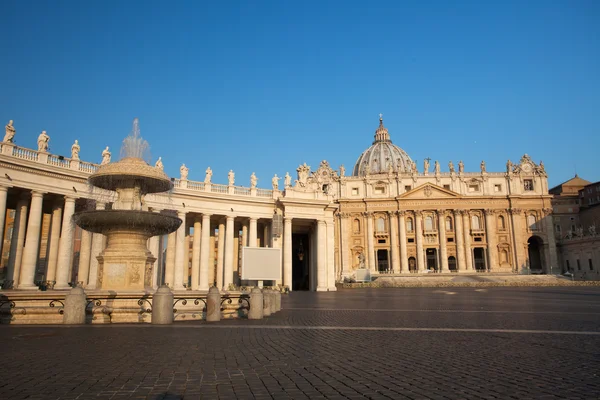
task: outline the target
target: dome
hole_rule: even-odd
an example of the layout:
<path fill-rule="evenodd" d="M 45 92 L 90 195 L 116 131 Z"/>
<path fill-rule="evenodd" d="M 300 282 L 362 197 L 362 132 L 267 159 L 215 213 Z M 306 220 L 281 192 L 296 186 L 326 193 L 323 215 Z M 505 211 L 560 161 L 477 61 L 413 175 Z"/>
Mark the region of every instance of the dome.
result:
<path fill-rule="evenodd" d="M 384 127 L 382 118 L 380 116 L 380 122 L 375 134 L 375 138 L 373 144 L 361 154 L 354 167 L 352 176 L 364 176 L 369 174 L 386 173 L 391 167 L 394 172 L 410 172 L 413 162 L 406 152 L 396 145 L 392 144 L 387 128 Z"/>

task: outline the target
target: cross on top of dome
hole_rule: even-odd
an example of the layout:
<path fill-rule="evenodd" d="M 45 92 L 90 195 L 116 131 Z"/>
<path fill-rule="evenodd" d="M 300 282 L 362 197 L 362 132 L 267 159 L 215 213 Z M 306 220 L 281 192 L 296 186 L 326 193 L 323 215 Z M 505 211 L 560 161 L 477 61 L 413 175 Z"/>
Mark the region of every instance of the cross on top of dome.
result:
<path fill-rule="evenodd" d="M 381 142 L 391 142 L 390 136 L 388 131 L 383 124 L 383 117 L 382 119 L 383 114 L 379 113 L 379 126 L 376 131 L 374 140 L 373 144 Z"/>

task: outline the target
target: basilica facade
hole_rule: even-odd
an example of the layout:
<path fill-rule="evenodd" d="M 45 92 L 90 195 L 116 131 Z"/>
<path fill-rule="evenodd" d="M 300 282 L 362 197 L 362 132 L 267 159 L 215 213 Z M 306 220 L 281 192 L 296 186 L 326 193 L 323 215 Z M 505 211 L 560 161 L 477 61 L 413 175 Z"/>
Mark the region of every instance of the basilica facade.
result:
<path fill-rule="evenodd" d="M 549 273 L 558 266 L 553 232 L 551 196 L 548 192 L 547 176 L 542 163 L 537 164 L 527 154 L 514 162 L 508 161 L 504 172 L 488 172 L 483 160 L 477 171 L 466 171 L 462 161 L 442 167 L 439 162 L 427 159 L 420 169 L 406 152 L 393 143 L 389 132 L 380 118 L 371 146 L 362 153 L 348 174 L 343 166 L 335 170 L 325 160 L 316 168 L 303 164 L 296 169 L 296 178 L 287 173 L 281 185 L 275 175 L 270 189 L 258 188 L 253 174 L 250 187 L 236 185 L 233 170 L 228 174 L 228 184 L 212 183 L 212 170 L 208 168 L 203 180 L 188 180 L 188 169 L 182 164 L 179 177 L 173 178 L 174 188 L 171 194 L 146 195 L 143 206 L 147 211 L 175 214 L 184 221 L 177 231 L 167 236 L 150 238 L 148 246 L 157 259 L 153 271 L 153 286 L 166 284 L 175 290 L 207 290 L 210 285 L 226 290 L 251 283 L 241 280 L 243 246 L 281 248 L 281 279 L 275 283 L 293 290 L 334 291 L 337 283 L 355 277 L 366 270 L 372 275 L 386 275 L 484 273 Z M 110 208 L 115 194 L 90 190 L 87 179 L 100 165 L 79 160 L 80 143 L 74 142 L 70 157 L 48 153 L 50 135 L 43 131 L 38 138 L 38 149 L 23 148 L 14 143 L 16 129 L 11 120 L 0 148 L 0 235 L 1 253 L 0 278 L 3 290 L 61 290 L 78 283 L 91 290 L 98 285 L 98 256 L 106 245 L 104 236 L 76 228 L 71 217 L 79 210 Z M 110 149 L 102 150 L 102 164 L 111 162 Z M 163 169 L 160 158 L 154 167 Z"/>

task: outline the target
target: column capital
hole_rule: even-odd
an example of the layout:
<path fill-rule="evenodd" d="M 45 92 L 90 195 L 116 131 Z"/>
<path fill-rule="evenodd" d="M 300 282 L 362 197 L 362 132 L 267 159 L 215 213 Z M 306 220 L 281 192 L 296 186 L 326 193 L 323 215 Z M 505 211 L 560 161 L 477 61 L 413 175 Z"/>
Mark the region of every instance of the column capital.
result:
<path fill-rule="evenodd" d="M 388 214 L 391 216 L 397 216 L 399 212 L 398 210 L 391 210 L 393 211 L 388 211 Z"/>
<path fill-rule="evenodd" d="M 8 188 L 8 187 L 0 185 L 0 192 L 7 192 Z"/>
<path fill-rule="evenodd" d="M 372 218 L 374 214 L 372 211 L 367 211 L 362 213 L 363 215 L 364 216 L 368 218 Z"/>
<path fill-rule="evenodd" d="M 422 217 L 423 215 L 423 211 L 421 210 L 417 210 L 413 211 L 415 216 L 418 217 Z"/>
<path fill-rule="evenodd" d="M 318 221 L 317 219 L 317 224 L 320 225 L 325 225 L 326 223 L 326 221 L 321 219 L 319 219 Z"/>
<path fill-rule="evenodd" d="M 509 214 L 514 215 L 518 215 L 522 213 L 523 211 L 522 209 L 516 208 L 510 208 L 512 209 L 508 209 Z"/>
<path fill-rule="evenodd" d="M 74 201 L 78 198 L 71 195 L 65 195 L 64 198 L 65 203 L 68 202 L 76 202 Z"/>
<path fill-rule="evenodd" d="M 256 221 L 259 219 L 256 217 L 251 216 L 247 218 L 251 221 Z M 286 218 L 292 218 L 290 217 L 283 217 Z"/>
<path fill-rule="evenodd" d="M 227 222 L 232 221 L 234 221 L 235 217 L 230 215 L 227 215 L 226 218 Z"/>
<path fill-rule="evenodd" d="M 397 214 L 399 217 L 403 217 L 407 215 L 407 211 L 405 210 L 399 210 L 398 212 L 397 210 Z"/>
<path fill-rule="evenodd" d="M 292 217 L 284 217 L 284 223 L 291 224 L 293 219 Z"/>
<path fill-rule="evenodd" d="M 46 194 L 46 192 L 32 190 L 30 193 L 32 198 L 37 197 L 37 198 L 42 197 L 43 197 L 44 194 Z M 68 197 L 69 196 L 65 196 L 65 201 Z"/>
<path fill-rule="evenodd" d="M 445 209 L 437 209 L 436 211 L 438 216 L 445 216 L 445 214 L 447 210 Z"/>
<path fill-rule="evenodd" d="M 207 213 L 202 213 L 202 216 L 203 218 L 206 217 L 210 218 L 212 215 L 213 214 Z"/>

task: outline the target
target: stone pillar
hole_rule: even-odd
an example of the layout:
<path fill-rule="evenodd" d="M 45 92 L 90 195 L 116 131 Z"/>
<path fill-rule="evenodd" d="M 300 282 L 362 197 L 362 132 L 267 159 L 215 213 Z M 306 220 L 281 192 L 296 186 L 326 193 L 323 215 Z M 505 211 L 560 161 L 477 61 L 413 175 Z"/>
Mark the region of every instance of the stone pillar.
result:
<path fill-rule="evenodd" d="M 327 256 L 326 263 L 327 273 L 328 287 L 327 285 L 329 291 L 336 291 L 337 289 L 335 283 L 335 242 L 334 219 L 329 219 L 326 224 L 327 234 Z"/>
<path fill-rule="evenodd" d="M 445 210 L 437 210 L 438 222 L 439 237 L 440 245 L 441 269 L 441 273 L 449 273 L 450 271 L 448 265 L 447 244 L 446 231 L 445 220 L 446 216 L 445 214 Z"/>
<path fill-rule="evenodd" d="M 251 217 L 249 223 L 249 232 L 248 247 L 256 247 L 257 245 L 257 218 Z"/>
<path fill-rule="evenodd" d="M 422 214 L 422 211 L 415 211 L 415 226 L 416 248 L 416 256 L 417 266 L 418 272 L 423 272 L 426 270 L 426 266 L 424 257 L 423 244 Z"/>
<path fill-rule="evenodd" d="M 248 239 L 248 234 L 249 222 L 247 221 L 242 224 L 242 239 L 243 237 L 242 243 L 242 247 L 248 247 L 249 240 Z"/>
<path fill-rule="evenodd" d="M 69 281 L 72 264 L 73 250 L 73 243 L 74 223 L 72 219 L 75 208 L 75 199 L 71 197 L 65 197 L 65 202 L 63 216 L 61 235 L 59 245 L 57 269 L 55 289 L 70 289 Z"/>
<path fill-rule="evenodd" d="M 286 285 L 292 291 L 292 217 L 284 217 L 284 221 L 283 256 L 283 285 Z"/>
<path fill-rule="evenodd" d="M 399 219 L 399 229 L 400 253 L 401 273 L 405 274 L 409 273 L 408 257 L 407 250 L 406 224 L 405 219 L 405 211 L 398 211 Z"/>
<path fill-rule="evenodd" d="M 87 287 L 89 275 L 90 261 L 91 251 L 92 237 L 92 233 L 82 229 L 82 233 L 80 245 L 80 253 L 78 269 L 78 282 L 82 282 L 82 287 Z"/>
<path fill-rule="evenodd" d="M 105 236 L 96 232 L 92 236 L 92 245 L 90 261 L 90 265 L 87 289 L 93 289 L 97 288 L 98 280 L 98 261 L 97 257 L 100 255 L 104 248 L 105 240 Z M 105 210 L 105 204 L 97 201 L 96 204 L 96 210 Z"/>
<path fill-rule="evenodd" d="M 234 216 L 227 216 L 226 221 L 226 235 L 225 244 L 224 263 L 223 290 L 229 290 L 229 285 L 233 283 L 233 270 L 234 232 Z"/>
<path fill-rule="evenodd" d="M 548 248 L 549 256 L 547 259 L 550 264 L 546 266 L 546 273 L 554 274 L 552 273 L 560 274 L 562 268 L 558 264 L 557 252 L 552 217 L 553 208 L 547 208 L 543 210 L 546 226 L 546 234 L 548 242 Z"/>
<path fill-rule="evenodd" d="M 512 239 L 515 261 L 515 268 L 518 273 L 522 273 L 522 272 L 527 266 L 527 260 L 528 255 L 524 252 L 526 243 L 520 242 L 520 238 L 523 237 L 522 231 L 523 227 L 522 221 L 523 211 L 522 209 L 512 208 L 508 210 L 511 216 L 512 226 L 513 226 Z"/>
<path fill-rule="evenodd" d="M 175 270 L 175 253 L 176 245 L 177 231 L 168 234 L 167 245 L 167 250 L 165 268 L 165 283 L 172 289 L 174 288 L 175 276 L 174 274 Z"/>
<path fill-rule="evenodd" d="M 221 317 L 221 296 L 219 291 L 217 287 L 210 287 L 207 297 L 207 304 L 206 321 L 213 322 L 220 321 Z"/>
<path fill-rule="evenodd" d="M 39 251 L 40 233 L 42 218 L 43 193 L 31 191 L 31 203 L 29 216 L 27 224 L 27 229 L 25 241 L 25 246 L 23 252 L 18 289 L 36 290 L 39 288 L 34 283 L 35 272 Z"/>
<path fill-rule="evenodd" d="M 13 287 L 17 287 L 19 282 L 20 272 L 26 228 L 28 210 L 29 198 L 22 195 L 17 204 L 16 209 L 12 235 L 9 259 L 6 277 L 6 280 L 13 281 Z"/>
<path fill-rule="evenodd" d="M 172 292 L 167 285 L 163 285 L 157 289 L 152 298 L 152 307 L 151 324 L 163 325 L 166 324 L 172 324 L 174 319 L 174 313 L 173 309 L 174 297 Z"/>
<path fill-rule="evenodd" d="M 328 284 L 327 271 L 327 264 L 326 266 L 327 258 L 326 252 L 327 244 L 326 222 L 320 219 L 317 223 L 317 287 L 317 291 L 327 291 Z"/>
<path fill-rule="evenodd" d="M 0 186 L 0 256 L 2 253 L 2 249 L 4 242 L 4 232 L 6 212 L 7 211 L 6 207 L 7 195 L 7 187 Z"/>
<path fill-rule="evenodd" d="M 199 285 L 198 290 L 209 290 L 209 266 L 210 244 L 210 214 L 202 214 L 202 223 L 201 227 L 202 231 L 202 236 L 200 246 L 200 262 Z"/>
<path fill-rule="evenodd" d="M 202 230 L 200 220 L 196 219 L 194 222 L 193 231 L 192 258 L 191 286 L 192 290 L 198 290 L 200 281 L 199 279 L 200 269 L 200 261 L 201 239 Z"/>
<path fill-rule="evenodd" d="M 373 212 L 367 212 L 365 213 L 367 220 L 367 246 L 368 258 L 367 256 L 368 264 L 368 268 L 372 271 L 376 271 L 377 267 L 375 258 L 374 243 L 374 237 L 373 216 Z"/>
<path fill-rule="evenodd" d="M 251 290 L 249 302 L 250 306 L 248 313 L 248 320 L 263 319 L 263 294 L 259 288 L 256 287 Z"/>
<path fill-rule="evenodd" d="M 63 324 L 74 325 L 78 325 L 85 324 L 86 320 L 86 295 L 82 287 L 76 286 L 67 293 L 64 304 Z"/>
<path fill-rule="evenodd" d="M 159 278 L 160 264 L 160 242 L 161 236 L 154 236 L 148 239 L 148 249 L 156 259 L 153 265 L 152 278 L 152 285 L 153 289 L 157 289 L 159 285 L 160 277 Z"/>
<path fill-rule="evenodd" d="M 341 257 L 342 267 L 341 265 L 342 274 L 346 275 L 351 273 L 352 267 L 351 261 L 349 255 L 350 244 L 348 240 L 348 225 L 349 213 L 341 213 L 340 216 L 340 226 L 339 244 L 341 251 Z"/>
<path fill-rule="evenodd" d="M 463 225 L 462 216 L 463 210 L 454 210 L 455 234 L 456 245 L 457 261 L 458 263 L 457 268 L 460 273 L 466 271 L 464 243 Z"/>
<path fill-rule="evenodd" d="M 185 248 L 186 242 L 185 238 L 187 233 L 186 214 L 184 211 L 178 211 L 178 216 L 182 221 L 182 223 L 179 227 L 176 233 L 175 263 L 174 272 L 174 284 L 173 286 L 174 290 L 181 290 L 185 289 L 184 284 L 187 284 L 188 259 L 186 259 L 187 249 Z"/>
<path fill-rule="evenodd" d="M 398 255 L 398 223 L 397 212 L 393 212 L 389 212 L 390 229 L 391 251 L 391 262 L 392 270 L 395 274 L 400 272 L 400 263 Z"/>
<path fill-rule="evenodd" d="M 58 255 L 62 216 L 62 204 L 57 201 L 53 206 L 50 237 L 50 245 L 47 268 L 47 282 L 56 282 L 56 274 Z"/>
<path fill-rule="evenodd" d="M 466 209 L 462 215 L 463 224 L 465 255 L 465 266 L 466 266 L 465 270 L 468 272 L 473 272 L 473 261 L 471 245 L 470 224 L 469 217 L 470 217 L 469 213 Z"/>
<path fill-rule="evenodd" d="M 223 281 L 224 272 L 223 274 L 224 268 L 224 261 L 225 239 L 225 224 L 223 219 L 221 219 L 218 226 L 218 243 L 217 247 L 218 252 L 217 257 L 217 271 L 216 286 L 222 288 L 224 280 Z"/>
<path fill-rule="evenodd" d="M 271 305 L 272 297 L 270 294 L 270 289 L 266 289 L 266 288 L 262 290 L 263 296 L 263 315 L 266 316 L 270 316 L 271 314 L 272 307 Z"/>
<path fill-rule="evenodd" d="M 487 254 L 488 256 L 488 271 L 495 271 L 498 264 L 497 246 L 496 239 L 496 227 L 495 214 L 494 210 L 487 209 L 484 210 L 485 216 L 485 220 L 486 236 L 488 248 Z"/>

